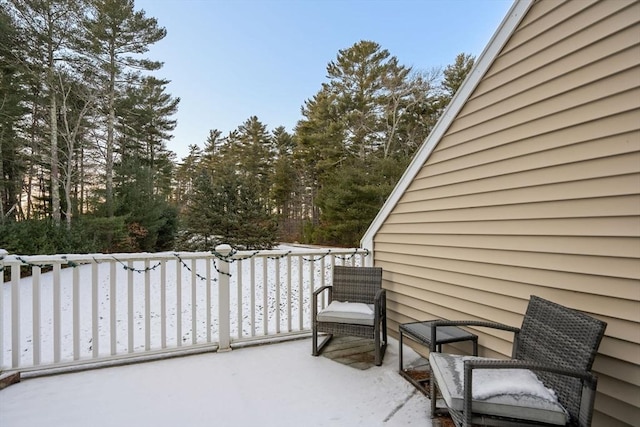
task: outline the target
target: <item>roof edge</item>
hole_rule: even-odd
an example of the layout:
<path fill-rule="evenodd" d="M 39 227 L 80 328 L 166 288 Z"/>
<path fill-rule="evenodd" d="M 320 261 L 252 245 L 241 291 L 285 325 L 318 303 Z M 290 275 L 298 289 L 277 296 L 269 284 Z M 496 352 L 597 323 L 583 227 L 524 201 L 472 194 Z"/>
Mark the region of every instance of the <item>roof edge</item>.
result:
<path fill-rule="evenodd" d="M 437 122 L 432 131 L 423 143 L 365 233 L 361 241 L 361 247 L 368 249 L 373 255 L 373 239 L 399 200 L 420 170 L 466 102 L 484 76 L 527 12 L 536 0 L 516 0 L 481 54 L 466 78 Z"/>

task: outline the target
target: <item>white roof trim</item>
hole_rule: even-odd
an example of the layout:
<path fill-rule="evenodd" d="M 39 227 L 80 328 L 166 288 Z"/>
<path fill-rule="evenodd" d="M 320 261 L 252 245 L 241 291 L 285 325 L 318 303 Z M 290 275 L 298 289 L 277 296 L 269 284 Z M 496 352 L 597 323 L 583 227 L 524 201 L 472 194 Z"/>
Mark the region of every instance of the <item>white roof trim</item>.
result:
<path fill-rule="evenodd" d="M 434 127 L 434 128 L 418 151 L 364 235 L 361 241 L 361 246 L 369 250 L 372 254 L 371 259 L 373 265 L 373 239 L 397 203 L 416 176 L 468 99 L 482 79 L 531 6 L 537 0 L 516 0 L 490 40 L 487 46 L 476 61 L 472 69 Z"/>

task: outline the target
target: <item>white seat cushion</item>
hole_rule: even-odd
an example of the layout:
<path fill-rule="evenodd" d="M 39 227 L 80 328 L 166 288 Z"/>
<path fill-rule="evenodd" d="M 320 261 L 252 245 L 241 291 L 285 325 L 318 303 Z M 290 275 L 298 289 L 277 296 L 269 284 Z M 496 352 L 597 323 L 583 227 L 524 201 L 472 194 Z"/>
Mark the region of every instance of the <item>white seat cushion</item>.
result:
<path fill-rule="evenodd" d="M 566 411 L 558 401 L 554 392 L 546 387 L 532 371 L 521 369 L 474 369 L 472 386 L 473 412 L 483 414 L 508 417 L 559 425 L 565 425 L 569 419 Z M 442 353 L 431 353 L 429 359 L 431 370 L 445 401 L 450 408 L 459 411 L 463 411 L 464 395 L 464 360 L 483 360 L 483 358 L 454 355 Z"/>
<path fill-rule="evenodd" d="M 370 326 L 373 326 L 375 318 L 374 313 L 374 305 L 370 304 L 332 301 L 329 305 L 318 313 L 317 320 L 321 322 L 329 322 L 355 324 Z"/>

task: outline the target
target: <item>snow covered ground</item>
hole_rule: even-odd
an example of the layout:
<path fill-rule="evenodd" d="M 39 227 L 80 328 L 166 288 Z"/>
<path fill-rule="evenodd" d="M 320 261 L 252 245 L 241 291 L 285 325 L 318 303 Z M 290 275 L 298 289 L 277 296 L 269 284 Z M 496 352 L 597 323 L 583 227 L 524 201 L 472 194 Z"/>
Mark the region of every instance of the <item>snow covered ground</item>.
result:
<path fill-rule="evenodd" d="M 115 426 L 162 427 L 189 426 L 262 427 L 381 426 L 430 426 L 428 400 L 398 374 L 398 342 L 391 338 L 382 366 L 359 370 L 322 357 L 312 357 L 310 338 L 288 342 L 238 349 L 224 353 L 213 353 L 75 373 L 29 379 L 0 391 L 0 427 L 110 427 Z M 405 346 L 405 360 L 415 359 L 418 355 Z"/>

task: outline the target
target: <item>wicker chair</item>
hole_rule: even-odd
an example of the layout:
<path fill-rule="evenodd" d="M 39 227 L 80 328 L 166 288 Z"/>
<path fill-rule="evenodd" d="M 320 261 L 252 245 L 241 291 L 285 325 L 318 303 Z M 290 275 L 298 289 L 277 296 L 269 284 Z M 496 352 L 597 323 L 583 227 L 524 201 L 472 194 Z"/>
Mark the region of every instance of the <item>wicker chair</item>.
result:
<path fill-rule="evenodd" d="M 473 321 L 436 321 L 433 325 L 432 334 L 438 326 L 471 326 L 495 328 L 515 333 L 511 360 L 487 359 L 436 353 L 433 342 L 429 359 L 432 373 L 431 396 L 436 396 L 436 389 L 440 390 L 451 416 L 457 426 L 485 425 L 536 425 L 566 425 L 587 427 L 591 425 L 597 382 L 597 378 L 592 374 L 591 369 L 607 323 L 580 312 L 532 295 L 520 329 L 497 323 Z M 535 386 L 553 390 L 555 396 L 548 400 L 541 398 L 539 392 L 529 394 L 504 390 L 500 391 L 500 387 L 519 388 L 527 386 L 514 379 L 517 374 L 527 374 L 533 376 Z M 497 379 L 498 390 L 487 396 L 477 396 L 478 389 L 491 386 L 485 382 Z M 431 410 L 432 418 L 436 413 L 436 399 L 431 399 Z M 529 371 L 499 371 L 503 369 L 521 369 Z M 506 374 L 505 378 L 498 378 L 502 374 Z"/>
<path fill-rule="evenodd" d="M 374 340 L 375 350 L 375 364 L 380 366 L 386 349 L 387 339 L 386 314 L 386 291 L 381 287 L 382 279 L 382 269 L 377 267 L 357 267 L 333 266 L 333 286 L 324 286 L 318 289 L 313 293 L 312 316 L 312 354 L 317 357 L 334 334 L 340 335 L 370 338 Z M 325 290 L 328 294 L 328 306 L 318 312 L 318 298 Z M 318 333 L 324 333 L 328 334 L 318 346 Z"/>

